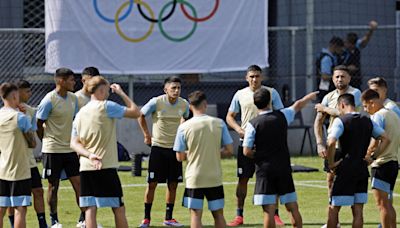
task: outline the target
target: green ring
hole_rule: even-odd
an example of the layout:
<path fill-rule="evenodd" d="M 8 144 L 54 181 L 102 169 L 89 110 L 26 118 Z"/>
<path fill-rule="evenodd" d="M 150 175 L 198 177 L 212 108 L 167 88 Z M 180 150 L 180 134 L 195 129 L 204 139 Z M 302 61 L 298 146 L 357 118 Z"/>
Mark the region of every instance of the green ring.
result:
<path fill-rule="evenodd" d="M 167 7 L 174 3 L 172 1 L 168 3 L 161 9 L 158 19 L 158 23 L 159 29 L 161 33 L 166 39 L 176 42 L 181 42 L 186 40 L 192 36 L 195 31 L 197 27 L 197 22 L 194 22 L 194 24 L 192 30 L 186 35 L 185 36 L 176 38 L 177 37 L 173 37 L 166 33 L 162 25 L 162 20 L 159 19 L 163 17 L 162 16 Z M 194 17 L 197 18 L 197 14 L 195 8 L 190 3 L 181 0 L 180 3 L 185 5 L 189 7 L 193 13 Z"/>

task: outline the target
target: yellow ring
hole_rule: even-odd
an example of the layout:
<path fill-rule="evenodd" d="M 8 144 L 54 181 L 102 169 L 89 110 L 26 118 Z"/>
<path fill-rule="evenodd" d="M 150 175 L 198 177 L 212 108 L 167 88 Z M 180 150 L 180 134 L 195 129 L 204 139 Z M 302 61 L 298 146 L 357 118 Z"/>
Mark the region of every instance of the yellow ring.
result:
<path fill-rule="evenodd" d="M 124 3 L 123 3 L 119 9 L 117 11 L 115 15 L 115 26 L 118 34 L 125 40 L 129 42 L 133 42 L 136 43 L 141 42 L 148 38 L 148 36 L 150 36 L 153 30 L 155 24 L 151 23 L 150 24 L 149 30 L 144 34 L 144 36 L 137 38 L 133 38 L 129 37 L 123 33 L 121 29 L 120 30 L 119 22 L 118 17 L 119 19 L 119 15 L 123 9 L 129 5 L 131 3 L 128 1 Z M 148 4 L 140 0 L 135 0 L 135 3 L 143 5 L 149 12 L 151 18 L 155 19 L 154 13 Z"/>

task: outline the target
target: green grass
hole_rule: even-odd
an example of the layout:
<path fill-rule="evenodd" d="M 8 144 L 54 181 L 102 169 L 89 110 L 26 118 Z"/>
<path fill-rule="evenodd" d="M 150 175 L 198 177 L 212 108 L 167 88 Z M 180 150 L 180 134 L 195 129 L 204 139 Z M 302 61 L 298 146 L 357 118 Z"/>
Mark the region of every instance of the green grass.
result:
<path fill-rule="evenodd" d="M 326 210 L 328 203 L 327 190 L 325 187 L 325 173 L 322 171 L 310 173 L 295 173 L 294 178 L 299 201 L 300 210 L 303 217 L 304 227 L 319 227 L 325 223 L 327 215 Z M 146 171 L 142 172 L 143 177 L 132 177 L 130 172 L 120 172 L 119 174 L 124 188 L 124 199 L 126 207 L 128 222 L 130 227 L 137 227 L 143 217 L 143 199 L 145 188 L 144 186 L 133 186 L 146 183 Z M 68 181 L 63 181 L 61 185 L 62 187 L 59 191 L 58 212 L 60 221 L 65 228 L 74 227 L 79 215 L 79 210 L 75 202 L 74 193 Z M 225 194 L 225 206 L 224 213 L 227 221 L 231 220 L 234 216 L 236 211 L 235 200 L 236 164 L 236 159 L 227 159 L 223 161 L 223 181 L 229 183 L 224 186 Z M 245 208 L 245 227 L 262 227 L 262 212 L 261 207 L 252 205 L 252 195 L 254 187 L 254 183 L 250 183 Z M 161 226 L 165 212 L 165 186 L 159 186 L 157 189 L 152 211 L 152 224 L 154 227 Z M 364 215 L 365 227 L 372 227 L 376 228 L 379 221 L 379 214 L 371 194 L 369 194 L 368 204 L 365 206 Z M 181 206 L 181 201 L 183 193 L 184 185 L 180 184 L 178 188 L 176 204 L 174 211 L 174 217 L 188 228 L 190 219 L 188 210 Z M 111 209 L 107 208 L 98 209 L 98 222 L 105 227 L 114 227 L 114 221 Z M 316 157 L 297 157 L 292 159 L 292 163 L 299 164 L 320 169 L 321 171 L 322 160 Z M 346 207 L 341 209 L 340 220 L 343 227 L 351 227 L 351 212 L 350 208 Z M 29 207 L 27 218 L 27 227 L 37 227 L 37 219 L 33 207 Z M 212 228 L 213 221 L 205 203 L 205 210 L 203 214 L 203 224 Z M 280 206 L 280 213 L 283 220 L 288 224 L 289 220 L 286 212 L 283 206 Z M 394 198 L 395 209 L 400 212 L 400 207 L 398 201 L 398 197 Z M 47 222 L 49 222 L 49 216 L 48 207 L 46 207 L 46 214 Z M 7 228 L 9 226 L 8 219 L 3 218 Z M 395 193 L 399 193 L 398 185 L 395 190 Z M 130 165 L 130 163 L 121 163 L 124 165 Z M 42 183 L 47 186 L 46 180 Z M 399 215 L 396 221 L 400 221 Z M 148 164 L 144 162 L 144 167 Z M 255 178 L 250 181 L 254 182 Z"/>

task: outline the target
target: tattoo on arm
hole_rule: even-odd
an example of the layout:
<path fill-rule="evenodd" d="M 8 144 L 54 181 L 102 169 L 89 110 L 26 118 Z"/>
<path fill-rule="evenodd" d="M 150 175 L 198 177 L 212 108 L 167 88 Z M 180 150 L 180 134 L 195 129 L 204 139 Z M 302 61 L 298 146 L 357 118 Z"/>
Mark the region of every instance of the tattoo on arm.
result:
<path fill-rule="evenodd" d="M 34 133 L 31 131 L 29 131 L 23 134 L 27 143 L 29 148 L 35 148 L 36 146 L 36 141 Z"/>

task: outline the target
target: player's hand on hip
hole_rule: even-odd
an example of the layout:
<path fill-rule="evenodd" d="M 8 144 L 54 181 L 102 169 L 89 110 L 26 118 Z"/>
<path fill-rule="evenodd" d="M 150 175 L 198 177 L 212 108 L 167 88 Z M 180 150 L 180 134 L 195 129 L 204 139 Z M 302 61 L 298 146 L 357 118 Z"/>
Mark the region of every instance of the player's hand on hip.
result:
<path fill-rule="evenodd" d="M 333 163 L 328 165 L 329 168 L 331 173 L 336 173 L 336 170 L 339 165 L 343 160 L 344 159 L 341 159 Z"/>
<path fill-rule="evenodd" d="M 151 146 L 152 143 L 151 136 L 144 136 L 144 143 L 149 146 Z"/>
<path fill-rule="evenodd" d="M 98 156 L 92 153 L 89 156 L 89 158 L 91 161 L 96 170 L 100 170 L 102 167 L 102 163 L 101 159 L 102 161 L 101 157 Z"/>
<path fill-rule="evenodd" d="M 317 148 L 318 154 L 321 158 L 326 159 L 327 157 L 327 150 L 326 146 L 321 144 L 317 144 Z"/>
<path fill-rule="evenodd" d="M 240 138 L 243 139 L 244 137 L 245 131 L 242 129 L 240 129 L 238 133 Z"/>

